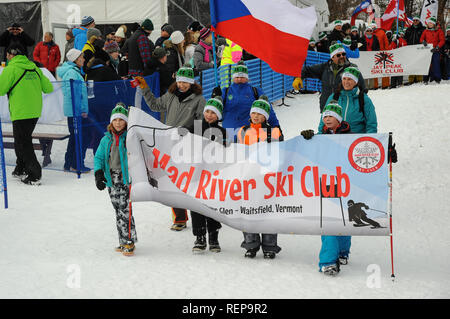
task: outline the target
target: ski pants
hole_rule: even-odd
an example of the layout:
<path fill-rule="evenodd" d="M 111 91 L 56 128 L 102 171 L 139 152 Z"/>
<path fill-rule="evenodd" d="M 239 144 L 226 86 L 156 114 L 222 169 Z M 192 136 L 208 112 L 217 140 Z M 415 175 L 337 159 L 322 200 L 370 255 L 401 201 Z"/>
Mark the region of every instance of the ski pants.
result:
<path fill-rule="evenodd" d="M 76 145 L 75 129 L 74 128 L 73 117 L 68 117 L 67 120 L 69 133 L 69 137 L 65 157 L 64 169 L 68 170 L 72 167 L 73 168 L 77 168 Z M 81 145 L 81 154 L 79 155 L 81 158 L 81 165 L 80 169 L 84 167 L 84 161 L 88 145 L 89 140 L 88 131 L 86 127 L 87 123 L 88 123 L 87 119 L 80 117 L 81 121 L 80 130 L 81 128 L 81 139 L 80 137 Z"/>
<path fill-rule="evenodd" d="M 188 219 L 188 214 L 186 209 L 182 208 L 172 208 L 173 222 L 175 224 L 179 224 L 186 223 Z"/>
<path fill-rule="evenodd" d="M 134 243 L 137 242 L 137 238 L 134 219 L 132 215 L 131 208 L 129 205 L 129 190 L 128 186 L 124 185 L 122 179 L 122 175 L 121 171 L 111 170 L 112 187 L 108 187 L 109 196 L 110 196 L 112 204 L 116 214 L 116 224 L 118 232 L 119 242 L 120 245 L 124 245 L 130 242 Z"/>
<path fill-rule="evenodd" d="M 32 134 L 34 130 L 38 120 L 38 118 L 33 118 L 31 119 L 16 120 L 12 122 L 13 129 L 14 143 L 14 148 L 16 156 L 16 163 L 18 170 L 23 171 L 32 179 L 36 180 L 41 179 L 42 173 L 42 169 L 40 164 L 37 159 L 34 149 L 32 139 Z"/>
<path fill-rule="evenodd" d="M 205 216 L 193 211 L 191 211 L 192 227 L 193 235 L 196 236 L 202 236 L 206 235 L 207 230 L 209 234 L 210 233 L 214 232 L 221 228 L 221 224 L 215 220 L 211 218 Z"/>
<path fill-rule="evenodd" d="M 351 236 L 321 236 L 322 244 L 321 249 L 319 255 L 319 270 L 323 266 L 327 266 L 332 265 L 338 262 L 339 257 L 348 257 L 350 252 L 351 240 Z"/>
<path fill-rule="evenodd" d="M 440 60 L 440 52 L 434 52 L 432 56 L 432 58 L 429 73 L 429 80 L 432 81 L 441 81 L 441 77 Z"/>
<path fill-rule="evenodd" d="M 264 234 L 254 233 L 249 233 L 243 232 L 244 237 L 244 241 L 242 242 L 241 247 L 247 250 L 251 250 L 250 249 L 258 251 L 262 245 L 263 252 L 273 252 L 278 253 L 281 249 L 277 244 L 277 234 Z"/>

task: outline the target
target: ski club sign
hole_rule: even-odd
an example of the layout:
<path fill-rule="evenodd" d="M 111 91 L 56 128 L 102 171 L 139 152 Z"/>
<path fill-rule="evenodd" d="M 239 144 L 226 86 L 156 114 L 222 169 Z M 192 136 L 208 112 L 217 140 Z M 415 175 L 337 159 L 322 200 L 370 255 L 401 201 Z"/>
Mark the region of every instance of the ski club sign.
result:
<path fill-rule="evenodd" d="M 166 126 L 138 108 L 130 107 L 127 138 L 128 163 L 131 180 L 131 198 L 132 202 L 155 201 L 171 207 L 182 207 L 214 219 L 231 227 L 245 232 L 324 235 L 366 235 L 389 236 L 388 199 L 387 134 L 316 135 L 309 141 L 300 136 L 282 142 L 258 143 L 249 146 L 232 142 L 226 147 L 201 136 L 201 122 L 199 134 L 181 133 L 180 128 Z"/>
<path fill-rule="evenodd" d="M 389 76 L 420 75 L 428 74 L 429 66 L 431 62 L 432 52 L 430 51 L 431 47 L 425 47 L 422 45 L 412 45 L 386 51 L 360 51 L 360 57 L 356 59 L 350 59 L 351 62 L 357 65 L 362 74 L 365 79 Z"/>

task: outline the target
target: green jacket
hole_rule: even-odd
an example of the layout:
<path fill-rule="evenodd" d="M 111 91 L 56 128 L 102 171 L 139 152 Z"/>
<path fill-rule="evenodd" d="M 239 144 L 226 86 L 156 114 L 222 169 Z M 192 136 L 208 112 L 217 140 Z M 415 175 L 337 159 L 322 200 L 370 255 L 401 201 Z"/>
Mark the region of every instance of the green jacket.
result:
<path fill-rule="evenodd" d="M 39 118 L 41 114 L 43 102 L 42 93 L 51 93 L 53 90 L 53 86 L 50 81 L 35 64 L 23 55 L 17 55 L 9 61 L 8 65 L 0 75 L 0 97 L 8 93 L 8 92 L 20 78 L 24 73 L 24 75 L 11 92 L 9 96 L 9 106 L 11 121 L 35 118 Z M 28 70 L 25 74 L 25 70 Z"/>

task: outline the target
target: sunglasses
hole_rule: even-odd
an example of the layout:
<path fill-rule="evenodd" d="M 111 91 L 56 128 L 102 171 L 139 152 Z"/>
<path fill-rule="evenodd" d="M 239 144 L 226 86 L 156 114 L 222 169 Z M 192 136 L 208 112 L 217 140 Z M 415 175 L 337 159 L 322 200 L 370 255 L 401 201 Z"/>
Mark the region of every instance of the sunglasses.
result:
<path fill-rule="evenodd" d="M 372 33 L 374 31 L 368 30 L 366 30 L 366 33 Z"/>
<path fill-rule="evenodd" d="M 340 58 L 341 56 L 344 57 L 346 56 L 346 53 L 339 53 L 335 55 L 337 58 Z"/>

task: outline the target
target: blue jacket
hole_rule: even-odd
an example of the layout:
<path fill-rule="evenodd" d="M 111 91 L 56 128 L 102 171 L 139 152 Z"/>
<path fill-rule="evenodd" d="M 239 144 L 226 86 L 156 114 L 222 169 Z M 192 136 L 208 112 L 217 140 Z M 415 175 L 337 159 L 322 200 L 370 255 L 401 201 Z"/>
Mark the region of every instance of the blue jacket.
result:
<path fill-rule="evenodd" d="M 87 91 L 84 80 L 81 74 L 80 70 L 74 62 L 66 61 L 61 67 L 57 68 L 57 73 L 59 77 L 63 80 L 62 87 L 64 99 L 63 108 L 65 117 L 73 117 L 73 109 L 71 96 L 71 92 L 70 79 L 75 80 L 73 86 L 75 98 L 75 106 L 80 105 L 80 111 L 78 117 L 82 113 L 88 113 L 89 109 L 88 104 Z"/>
<path fill-rule="evenodd" d="M 87 28 L 83 27 L 78 27 L 80 28 L 74 28 L 72 31 L 74 38 L 75 38 L 74 43 L 74 48 L 80 50 L 81 52 L 83 48 L 87 41 Z"/>
<path fill-rule="evenodd" d="M 345 50 L 347 58 L 351 58 L 355 59 L 359 58 L 360 55 L 359 48 L 354 49 L 356 50 L 351 50 L 349 46 L 344 45 L 341 41 L 336 41 L 339 43 L 343 44 L 343 46 Z"/>
<path fill-rule="evenodd" d="M 245 84 L 233 84 L 229 88 L 227 95 L 225 97 L 226 88 L 222 89 L 222 96 L 224 108 L 223 111 L 223 119 L 222 126 L 225 128 L 230 128 L 237 129 L 249 124 L 250 115 L 250 111 L 252 104 L 255 100 L 255 96 L 251 85 L 247 83 Z M 268 122 L 272 127 L 280 125 L 272 107 L 270 112 Z M 258 96 L 265 94 L 261 89 L 257 88 Z"/>
<path fill-rule="evenodd" d="M 374 106 L 370 98 L 364 93 L 364 114 L 360 112 L 359 101 L 359 88 L 356 87 L 352 90 L 348 91 L 342 90 L 340 94 L 338 102 L 343 110 L 343 121 L 349 122 L 352 133 L 377 133 L 377 119 Z M 319 133 L 321 133 L 324 125 L 321 117 L 319 127 Z M 334 94 L 331 94 L 326 103 L 327 104 L 334 99 Z"/>
<path fill-rule="evenodd" d="M 108 187 L 112 187 L 112 180 L 111 178 L 109 162 L 111 146 L 113 142 L 116 142 L 117 135 L 111 133 L 107 131 L 104 136 L 101 140 L 94 157 L 94 172 L 99 170 L 103 170 L 106 181 L 107 179 L 106 186 Z M 127 152 L 125 144 L 127 132 L 123 132 L 119 137 L 119 153 L 121 165 L 124 186 L 130 184 L 129 179 L 128 167 L 127 158 Z"/>

